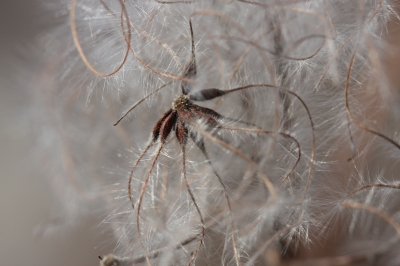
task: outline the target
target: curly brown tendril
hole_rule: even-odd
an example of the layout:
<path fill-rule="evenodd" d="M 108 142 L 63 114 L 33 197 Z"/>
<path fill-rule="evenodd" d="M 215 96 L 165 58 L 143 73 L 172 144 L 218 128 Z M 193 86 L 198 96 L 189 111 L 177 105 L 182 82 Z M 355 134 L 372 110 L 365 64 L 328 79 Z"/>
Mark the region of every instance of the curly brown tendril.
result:
<path fill-rule="evenodd" d="M 361 129 L 369 133 L 376 135 L 392 144 L 398 149 L 400 150 L 400 144 L 396 142 L 392 139 L 381 133 L 366 126 L 358 121 L 353 115 L 350 108 L 349 99 L 349 94 L 350 80 L 351 74 L 355 60 L 357 52 L 358 47 L 360 42 L 360 38 L 357 42 L 355 49 L 353 53 L 350 61 L 346 79 L 345 88 L 345 101 L 346 111 L 348 116 L 355 125 Z M 382 3 L 383 0 L 381 0 L 378 6 L 375 11 L 371 17 L 368 21 L 369 22 L 377 15 L 381 7 Z M 367 23 L 363 25 L 363 29 L 367 24 Z"/>
<path fill-rule="evenodd" d="M 102 77 L 106 77 L 111 76 L 115 74 L 122 68 L 126 61 L 129 53 L 130 47 L 130 42 L 126 42 L 126 51 L 122 60 L 120 64 L 112 71 L 108 73 L 102 73 L 96 70 L 89 61 L 86 56 L 81 46 L 77 32 L 75 19 L 76 15 L 76 0 L 71 0 L 70 17 L 70 23 L 71 31 L 75 45 L 81 58 L 85 64 L 89 69 L 91 71 L 96 75 Z M 125 11 L 125 7 L 123 1 L 119 0 L 121 7 L 121 28 L 122 26 L 122 22 L 123 14 Z M 124 32 L 124 39 L 128 38 L 130 40 L 131 34 L 130 30 L 128 30 L 128 36 L 126 36 Z M 110 12 L 112 10 L 106 9 Z"/>

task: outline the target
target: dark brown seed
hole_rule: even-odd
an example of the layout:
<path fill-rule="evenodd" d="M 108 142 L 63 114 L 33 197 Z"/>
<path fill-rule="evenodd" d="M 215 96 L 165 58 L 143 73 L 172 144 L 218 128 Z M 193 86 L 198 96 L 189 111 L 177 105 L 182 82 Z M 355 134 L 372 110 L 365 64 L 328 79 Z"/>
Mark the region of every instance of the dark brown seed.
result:
<path fill-rule="evenodd" d="M 159 136 L 161 127 L 166 118 L 172 113 L 172 109 L 170 109 L 160 118 L 154 127 L 152 132 L 153 134 L 153 142 L 157 141 L 157 140 Z"/>
<path fill-rule="evenodd" d="M 163 122 L 160 130 L 161 138 L 162 143 L 164 144 L 168 136 L 172 130 L 176 122 L 177 116 L 177 112 L 175 111 L 171 112 L 168 117 Z"/>

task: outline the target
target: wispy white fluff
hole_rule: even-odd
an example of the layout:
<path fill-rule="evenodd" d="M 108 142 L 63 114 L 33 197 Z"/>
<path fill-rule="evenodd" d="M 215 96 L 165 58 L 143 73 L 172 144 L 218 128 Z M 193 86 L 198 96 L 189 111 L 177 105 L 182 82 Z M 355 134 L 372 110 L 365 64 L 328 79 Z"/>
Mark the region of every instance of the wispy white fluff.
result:
<path fill-rule="evenodd" d="M 83 214 L 94 208 L 103 212 L 105 225 L 113 228 L 116 250 L 110 251 L 125 259 L 106 257 L 108 261 L 119 261 L 120 265 L 137 262 L 154 265 L 187 265 L 198 245 L 202 227 L 197 210 L 186 188 L 182 170 L 182 151 L 173 131 L 154 165 L 141 202 L 140 219 L 130 203 L 127 190 L 130 170 L 146 146 L 156 121 L 171 107 L 172 102 L 179 94 L 185 67 L 191 59 L 191 39 L 189 20 L 193 26 L 197 74 L 188 82 L 192 92 L 206 88 L 230 89 L 255 84 L 259 85 L 198 104 L 213 109 L 227 118 L 220 121 L 228 128 L 217 127 L 210 132 L 202 119 L 193 122 L 189 129 L 199 138 L 203 138 L 212 167 L 195 143 L 189 139 L 185 157 L 188 182 L 204 219 L 205 233 L 204 242 L 193 262 L 197 265 L 265 265 L 303 257 L 313 259 L 322 248 L 328 256 L 325 260 L 332 263 L 342 255 L 350 261 L 357 256 L 366 259 L 372 255 L 384 263 L 398 246 L 397 242 L 376 253 L 373 243 L 382 243 L 398 232 L 398 192 L 396 187 L 380 187 L 375 184 L 396 182 L 400 150 L 397 126 L 389 127 L 390 121 L 385 121 L 394 104 L 381 59 L 386 46 L 384 39 L 387 22 L 396 18 L 391 1 L 383 0 L 353 1 L 192 1 L 179 1 L 167 4 L 154 1 L 78 1 L 73 12 L 70 3 L 51 3 L 49 7 L 61 23 L 43 38 L 47 48 L 37 108 L 41 113 L 41 145 L 47 148 L 49 169 L 57 196 L 64 203 L 65 219 L 74 214 Z M 156 143 L 142 158 L 132 176 L 131 195 L 136 208 L 139 201 L 144 181 L 149 172 L 158 148 Z M 160 91 L 148 98 L 115 127 L 112 126 L 130 106 L 161 86 L 170 83 Z M 213 169 L 218 173 L 226 189 L 221 185 Z M 216 138 L 230 145 L 223 148 Z M 357 248 L 361 240 L 366 245 L 364 249 Z M 308 266 L 318 261 L 298 262 Z M 228 208 L 225 191 L 233 209 Z M 103 259 L 102 265 L 114 265 Z M 383 252 L 388 258 L 378 257 Z"/>

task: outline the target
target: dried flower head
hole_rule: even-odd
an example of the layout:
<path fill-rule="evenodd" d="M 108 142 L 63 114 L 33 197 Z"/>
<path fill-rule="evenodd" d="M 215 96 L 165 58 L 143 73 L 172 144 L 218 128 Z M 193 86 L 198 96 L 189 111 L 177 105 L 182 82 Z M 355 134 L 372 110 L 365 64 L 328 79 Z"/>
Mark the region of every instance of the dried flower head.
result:
<path fill-rule="evenodd" d="M 327 0 L 305 1 L 132 1 L 72 0 L 69 5 L 56 4 L 60 18 L 65 20 L 48 39 L 49 51 L 42 76 L 41 105 L 44 129 L 41 144 L 49 147 L 56 193 L 65 204 L 66 219 L 92 208 L 99 208 L 105 215 L 104 224 L 112 228 L 118 256 L 110 255 L 101 259 L 101 265 L 254 265 L 313 264 L 346 265 L 358 261 L 373 260 L 380 264 L 400 259 L 394 252 L 398 246 L 400 230 L 397 171 L 400 154 L 399 126 L 389 127 L 390 121 L 399 121 L 399 117 L 392 115 L 394 94 L 384 72 L 381 53 L 388 47 L 382 38 L 387 22 L 397 17 L 390 0 L 341 1 Z M 327 257 L 315 259 L 322 248 Z"/>

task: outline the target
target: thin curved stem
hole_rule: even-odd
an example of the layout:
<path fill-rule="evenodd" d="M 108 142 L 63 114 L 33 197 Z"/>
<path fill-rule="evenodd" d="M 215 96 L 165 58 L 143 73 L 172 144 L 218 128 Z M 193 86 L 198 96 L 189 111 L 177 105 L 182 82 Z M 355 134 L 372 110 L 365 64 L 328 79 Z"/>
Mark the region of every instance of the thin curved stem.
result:
<path fill-rule="evenodd" d="M 173 82 L 168 82 L 159 88 L 143 97 L 142 99 L 137 102 L 127 111 L 125 113 L 114 125 L 114 126 L 118 125 L 121 121 L 122 120 L 133 110 L 140 104 L 154 94 L 158 92 L 164 88 L 165 87 L 172 83 Z"/>
<path fill-rule="evenodd" d="M 221 140 L 213 136 L 209 133 L 201 128 L 200 126 L 195 123 L 191 122 L 187 122 L 194 128 L 201 134 L 208 139 L 233 152 L 244 159 L 245 160 L 250 164 L 257 169 L 258 172 L 261 176 L 266 186 L 270 193 L 272 200 L 273 204 L 277 199 L 277 194 L 276 190 L 274 186 L 267 175 L 263 173 L 258 164 L 239 149 L 233 146 L 228 143 Z"/>
<path fill-rule="evenodd" d="M 360 187 L 350 192 L 343 200 L 343 201 L 349 198 L 353 195 L 362 190 L 374 187 L 389 188 L 396 189 L 400 189 L 400 184 L 388 184 L 378 183 L 376 184 L 368 184 Z"/>
<path fill-rule="evenodd" d="M 138 202 L 136 221 L 137 225 L 137 229 L 139 241 L 144 252 L 144 254 L 146 258 L 147 265 L 151 266 L 152 264 L 151 263 L 142 239 L 140 229 L 140 221 L 139 221 L 141 206 L 142 202 L 150 176 L 163 147 L 163 145 L 161 141 L 160 144 L 154 159 L 147 175 L 144 181 L 140 194 Z"/>
<path fill-rule="evenodd" d="M 133 174 L 135 169 L 141 160 L 142 158 L 150 148 L 153 144 L 154 143 L 149 143 L 140 155 L 139 157 L 132 168 L 130 174 L 128 181 L 128 193 L 129 199 L 133 210 L 134 208 L 134 204 L 132 195 L 131 190 L 131 185 L 133 177 Z"/>
<path fill-rule="evenodd" d="M 242 265 L 241 261 L 240 260 L 240 256 L 237 247 L 234 231 L 234 221 L 231 204 L 230 201 L 227 191 L 227 189 L 221 178 L 214 167 L 211 161 L 205 148 L 203 140 L 200 141 L 202 142 L 196 142 L 192 137 L 192 140 L 196 143 L 198 147 L 201 151 L 212 169 L 224 191 L 224 193 L 227 203 L 229 212 L 231 228 L 232 243 L 235 255 L 236 260 L 238 265 Z"/>
<path fill-rule="evenodd" d="M 382 218 L 383 219 L 393 227 L 400 236 L 400 224 L 397 222 L 389 215 L 387 213 L 380 210 L 376 208 L 369 205 L 353 202 L 341 202 L 341 206 L 348 208 L 358 209 L 362 209 L 372 213 Z"/>
<path fill-rule="evenodd" d="M 373 130 L 368 127 L 364 125 L 354 118 L 353 114 L 351 113 L 349 101 L 349 91 L 350 79 L 352 70 L 357 52 L 358 46 L 360 42 L 360 40 L 358 40 L 354 51 L 350 61 L 349 68 L 348 68 L 346 81 L 345 88 L 345 99 L 346 111 L 348 116 L 356 126 L 365 131 L 371 133 L 380 137 L 384 139 L 392 144 L 400 150 L 400 144 L 383 134 L 374 130 Z M 382 0 L 381 1 L 378 6 L 370 20 L 367 21 L 369 22 L 375 17 L 379 10 L 382 4 Z M 365 23 L 364 28 L 366 25 Z"/>
<path fill-rule="evenodd" d="M 130 35 L 126 36 L 124 25 L 122 22 L 122 32 L 124 36 L 125 42 L 127 43 L 129 50 L 138 62 L 144 67 L 148 70 L 154 73 L 164 77 L 171 78 L 171 79 L 184 81 L 193 82 L 193 80 L 186 78 L 166 73 L 157 70 L 153 68 L 148 65 L 140 58 L 132 47 L 130 43 Z M 131 26 L 130 24 L 128 15 L 126 11 L 125 12 L 125 16 L 127 21 L 127 26 L 129 30 Z M 126 10 L 125 7 L 124 10 Z M 130 31 L 131 30 L 127 31 L 130 32 Z"/>
<path fill-rule="evenodd" d="M 250 41 L 244 38 L 231 36 L 221 35 L 212 35 L 211 38 L 225 39 L 232 40 L 243 43 L 248 44 L 257 49 L 275 56 L 278 56 L 278 54 L 275 52 L 258 44 L 254 41 Z M 311 54 L 307 56 L 302 57 L 298 57 L 298 58 L 285 55 L 279 55 L 282 58 L 295 61 L 304 61 L 312 58 L 323 48 L 324 42 L 322 42 L 315 51 Z M 297 46 L 307 39 L 308 38 L 312 39 L 315 38 L 319 38 L 324 40 L 328 38 L 324 35 L 320 34 L 310 34 L 312 35 L 305 36 L 297 40 L 293 43 L 293 46 L 297 45 Z"/>
<path fill-rule="evenodd" d="M 201 234 L 198 247 L 196 249 L 193 253 L 193 254 L 188 264 L 188 266 L 192 264 L 192 263 L 195 259 L 203 243 L 204 238 L 205 234 L 205 227 L 204 220 L 199 207 L 192 192 L 187 179 L 186 172 L 186 162 L 185 149 L 185 145 L 181 145 L 182 151 L 182 157 L 183 175 L 185 182 L 186 187 L 188 192 L 197 211 L 202 225 Z"/>
<path fill-rule="evenodd" d="M 103 77 L 107 77 L 113 75 L 119 71 L 122 68 L 126 61 L 129 53 L 130 47 L 130 42 L 131 34 L 129 26 L 128 29 L 128 36 L 127 38 L 125 32 L 123 32 L 124 38 L 129 40 L 130 41 L 125 43 L 127 47 L 123 59 L 120 64 L 116 67 L 116 69 L 108 73 L 101 73 L 96 70 L 89 61 L 84 53 L 80 43 L 76 27 L 75 16 L 76 18 L 76 0 L 71 0 L 70 17 L 70 23 L 71 31 L 74 42 L 75 45 L 81 58 L 85 64 L 92 72 L 98 76 Z M 123 28 L 122 19 L 125 8 L 123 3 L 120 1 L 122 9 L 121 14 L 121 26 L 123 30 Z"/>
<path fill-rule="evenodd" d="M 189 20 L 189 24 L 191 39 L 191 56 L 189 62 L 186 66 L 185 68 L 185 72 L 183 76 L 184 78 L 195 76 L 197 73 L 196 59 L 195 55 L 195 51 L 194 36 L 192 22 L 190 18 Z M 182 81 L 181 86 L 181 90 L 183 95 L 187 95 L 190 91 L 191 90 L 187 87 L 187 83 L 186 81 Z"/>
<path fill-rule="evenodd" d="M 222 124 L 221 128 L 232 130 L 244 131 L 256 133 L 274 134 L 278 134 L 290 139 L 291 140 L 297 145 L 298 154 L 297 159 L 294 165 L 290 171 L 285 175 L 280 184 L 281 187 L 283 183 L 284 183 L 289 176 L 294 170 L 297 166 L 300 160 L 301 156 L 301 150 L 299 142 L 293 137 L 290 135 L 283 132 L 276 132 L 268 130 L 261 129 L 243 128 L 233 127 L 227 126 L 223 126 Z"/>

